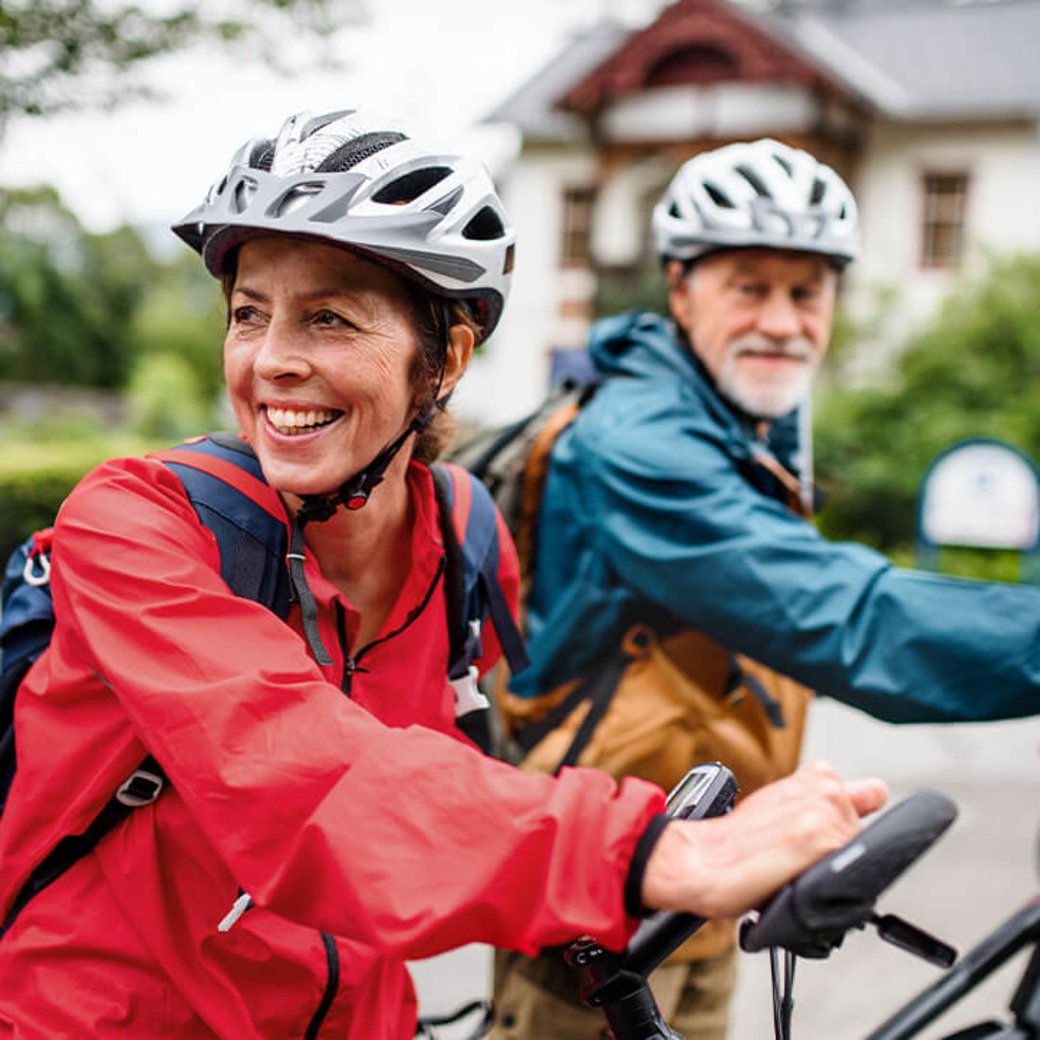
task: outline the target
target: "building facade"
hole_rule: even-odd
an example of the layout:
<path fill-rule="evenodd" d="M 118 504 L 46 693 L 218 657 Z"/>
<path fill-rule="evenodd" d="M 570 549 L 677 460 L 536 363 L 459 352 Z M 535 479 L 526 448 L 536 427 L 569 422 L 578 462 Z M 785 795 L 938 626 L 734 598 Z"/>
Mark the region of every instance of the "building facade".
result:
<path fill-rule="evenodd" d="M 845 279 L 842 304 L 858 331 L 851 372 L 865 379 L 877 375 L 913 328 L 928 317 L 961 274 L 980 268 L 993 256 L 1040 247 L 1040 0 L 781 0 L 764 9 L 745 0 L 676 0 L 641 30 L 599 24 L 580 35 L 488 117 L 518 126 L 523 144 L 501 187 L 519 232 L 514 292 L 504 323 L 468 376 L 459 407 L 466 418 L 495 424 L 533 408 L 555 376 L 580 363 L 585 334 L 596 313 L 660 295 L 660 278 L 650 251 L 649 212 L 678 166 L 693 154 L 728 142 L 770 136 L 817 154 L 846 176 L 859 201 L 863 231 L 862 254 Z"/>

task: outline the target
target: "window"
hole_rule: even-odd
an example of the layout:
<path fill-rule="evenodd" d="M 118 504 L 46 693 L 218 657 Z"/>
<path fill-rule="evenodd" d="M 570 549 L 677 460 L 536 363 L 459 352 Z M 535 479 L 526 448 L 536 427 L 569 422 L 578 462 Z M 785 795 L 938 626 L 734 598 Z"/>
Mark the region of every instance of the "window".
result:
<path fill-rule="evenodd" d="M 698 84 L 737 79 L 740 74 L 740 67 L 735 57 L 728 50 L 709 44 L 694 44 L 666 54 L 649 72 L 646 81 L 647 87 L 660 87 L 691 83 Z"/>
<path fill-rule="evenodd" d="M 569 188 L 564 190 L 563 205 L 563 226 L 561 252 L 561 263 L 563 267 L 590 267 L 589 252 L 591 235 L 592 215 L 595 193 L 592 188 Z"/>
<path fill-rule="evenodd" d="M 961 258 L 964 240 L 964 226 L 968 178 L 966 174 L 945 173 L 941 174 L 925 174 L 923 183 L 924 194 L 922 266 L 929 268 L 952 268 L 957 266 Z"/>

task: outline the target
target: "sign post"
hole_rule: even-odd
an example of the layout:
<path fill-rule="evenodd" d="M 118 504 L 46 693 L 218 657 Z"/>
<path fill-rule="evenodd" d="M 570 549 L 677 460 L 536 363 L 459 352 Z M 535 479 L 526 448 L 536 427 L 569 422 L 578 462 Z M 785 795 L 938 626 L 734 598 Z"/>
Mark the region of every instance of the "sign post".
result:
<path fill-rule="evenodd" d="M 1030 458 L 1012 444 L 993 438 L 978 437 L 958 441 L 939 454 L 929 466 L 922 480 L 918 501 L 917 534 L 917 566 L 938 571 L 940 548 L 944 546 L 960 546 L 1019 551 L 1022 561 L 1020 580 L 1040 585 L 1040 472 Z"/>

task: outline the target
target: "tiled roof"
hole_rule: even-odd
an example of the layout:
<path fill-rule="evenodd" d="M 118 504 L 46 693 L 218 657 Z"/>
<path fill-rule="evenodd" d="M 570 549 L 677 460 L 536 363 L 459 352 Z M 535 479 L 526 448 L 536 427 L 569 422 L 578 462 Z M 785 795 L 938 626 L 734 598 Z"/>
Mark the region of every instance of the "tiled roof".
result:
<path fill-rule="evenodd" d="M 804 10 L 768 16 L 771 24 L 797 42 L 802 49 L 889 115 L 908 118 L 948 118 L 1032 114 L 1040 113 L 1040 2 L 1033 0 L 964 3 L 926 2 L 895 4 L 862 1 L 845 5 L 845 10 Z"/>

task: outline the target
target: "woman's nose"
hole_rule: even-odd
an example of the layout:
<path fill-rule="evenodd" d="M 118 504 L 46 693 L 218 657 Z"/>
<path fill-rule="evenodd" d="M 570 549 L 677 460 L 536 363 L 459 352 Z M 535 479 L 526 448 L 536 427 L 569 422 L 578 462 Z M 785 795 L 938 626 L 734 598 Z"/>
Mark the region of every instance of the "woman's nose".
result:
<path fill-rule="evenodd" d="M 255 373 L 263 378 L 271 380 L 294 378 L 304 378 L 311 371 L 301 329 L 293 323 L 276 317 L 267 326 L 254 362 Z"/>

